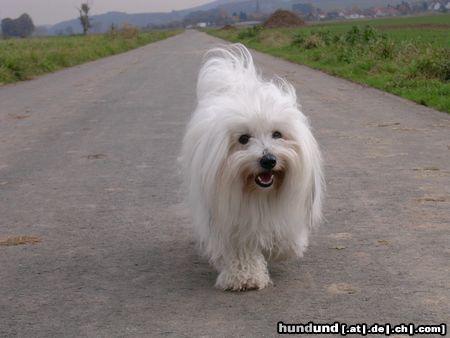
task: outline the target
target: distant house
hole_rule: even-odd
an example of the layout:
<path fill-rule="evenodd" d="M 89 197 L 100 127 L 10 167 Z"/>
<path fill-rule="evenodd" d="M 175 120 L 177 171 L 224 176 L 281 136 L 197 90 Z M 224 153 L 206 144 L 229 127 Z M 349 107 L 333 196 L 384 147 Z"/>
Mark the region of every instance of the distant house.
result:
<path fill-rule="evenodd" d="M 400 14 L 400 12 L 396 9 L 392 7 L 384 7 L 380 8 L 373 8 L 372 12 L 374 17 L 379 17 L 396 16 Z"/>
<path fill-rule="evenodd" d="M 198 27 L 203 28 L 207 27 L 207 23 L 203 22 L 200 22 L 195 25 Z"/>
<path fill-rule="evenodd" d="M 441 11 L 447 9 L 447 10 L 450 9 L 450 1 L 442 0 L 434 0 L 430 2 L 428 8 L 431 10 L 437 11 Z"/>
<path fill-rule="evenodd" d="M 346 19 L 358 19 L 365 18 L 365 15 L 361 14 L 356 11 L 350 10 L 345 10 L 347 11 L 343 11 L 339 12 L 338 16 L 341 18 Z"/>
<path fill-rule="evenodd" d="M 438 2 L 437 3 L 436 2 L 432 8 L 434 8 L 432 9 L 436 11 L 440 10 L 442 5 Z"/>
<path fill-rule="evenodd" d="M 354 13 L 350 14 L 344 17 L 347 19 L 356 19 L 365 18 L 365 16 L 357 13 Z"/>

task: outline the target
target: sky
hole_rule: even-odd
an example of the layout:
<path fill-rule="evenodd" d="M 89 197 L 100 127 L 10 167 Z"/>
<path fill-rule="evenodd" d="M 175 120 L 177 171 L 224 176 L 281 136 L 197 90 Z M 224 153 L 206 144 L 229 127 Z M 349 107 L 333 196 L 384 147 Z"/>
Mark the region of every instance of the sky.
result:
<path fill-rule="evenodd" d="M 66 20 L 75 18 L 78 14 L 77 9 L 82 2 L 86 2 L 86 0 L 0 0 L 0 19 L 8 17 L 15 18 L 24 13 L 28 13 L 31 17 L 35 25 L 54 24 Z M 173 10 L 178 10 L 192 7 L 213 1 L 211 0 L 88 0 L 92 8 L 92 15 L 104 13 L 111 11 L 120 11 L 129 13 L 150 12 L 165 12 Z"/>

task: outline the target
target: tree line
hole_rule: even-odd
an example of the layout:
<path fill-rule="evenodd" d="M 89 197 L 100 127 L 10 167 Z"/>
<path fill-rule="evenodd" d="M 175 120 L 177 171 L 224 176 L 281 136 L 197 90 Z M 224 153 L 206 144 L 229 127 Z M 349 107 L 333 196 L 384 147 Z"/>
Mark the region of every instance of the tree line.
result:
<path fill-rule="evenodd" d="M 4 37 L 27 37 L 31 35 L 35 29 L 34 24 L 30 16 L 26 12 L 16 19 L 6 18 L 1 21 L 1 32 Z M 88 2 L 82 3 L 80 8 L 78 8 L 79 13 L 79 17 L 80 23 L 83 29 L 83 34 L 87 34 L 88 30 L 92 27 L 89 12 L 91 8 Z"/>
<path fill-rule="evenodd" d="M 34 31 L 35 27 L 31 18 L 28 14 L 24 13 L 16 19 L 5 18 L 1 22 L 2 34 L 7 37 L 27 37 L 31 35 Z"/>

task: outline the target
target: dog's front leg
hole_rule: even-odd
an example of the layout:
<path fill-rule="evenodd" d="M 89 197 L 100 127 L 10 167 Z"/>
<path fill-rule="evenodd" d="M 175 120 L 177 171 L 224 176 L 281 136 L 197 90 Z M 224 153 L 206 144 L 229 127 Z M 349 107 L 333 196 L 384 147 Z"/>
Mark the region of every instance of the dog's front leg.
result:
<path fill-rule="evenodd" d="M 242 291 L 256 289 L 262 289 L 268 286 L 272 283 L 270 279 L 265 258 L 261 252 L 247 252 L 244 250 L 239 250 L 239 252 L 228 253 L 221 258 L 220 263 L 216 266 L 219 271 L 215 286 L 223 290 Z"/>

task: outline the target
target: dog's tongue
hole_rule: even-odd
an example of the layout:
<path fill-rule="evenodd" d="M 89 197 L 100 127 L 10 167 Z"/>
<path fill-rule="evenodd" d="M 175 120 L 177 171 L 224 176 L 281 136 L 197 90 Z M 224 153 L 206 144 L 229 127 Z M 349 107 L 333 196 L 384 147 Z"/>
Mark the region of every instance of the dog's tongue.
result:
<path fill-rule="evenodd" d="M 273 173 L 270 171 L 266 172 L 264 172 L 258 175 L 259 178 L 262 183 L 267 184 L 265 183 L 270 183 L 272 181 Z"/>

